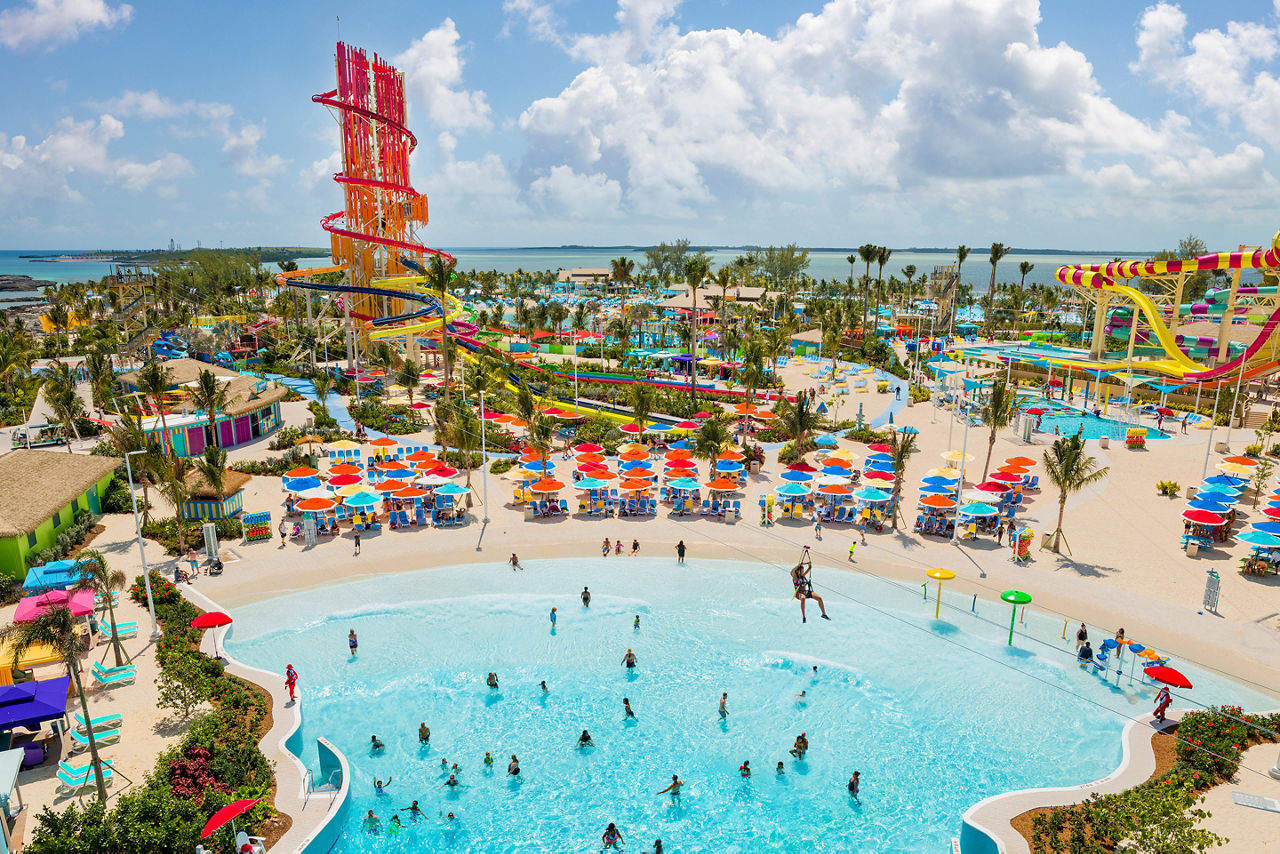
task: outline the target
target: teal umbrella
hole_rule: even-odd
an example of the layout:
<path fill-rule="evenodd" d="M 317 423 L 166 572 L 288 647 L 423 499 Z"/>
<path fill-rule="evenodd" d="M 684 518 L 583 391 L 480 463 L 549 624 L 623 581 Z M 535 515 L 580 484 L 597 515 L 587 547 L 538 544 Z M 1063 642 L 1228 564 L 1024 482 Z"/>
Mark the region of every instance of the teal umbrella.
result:
<path fill-rule="evenodd" d="M 602 488 L 608 486 L 607 482 L 597 479 L 588 477 L 578 481 L 574 486 L 578 489 L 583 489 L 592 490 Z"/>
<path fill-rule="evenodd" d="M 668 484 L 669 487 L 679 490 L 692 490 L 699 489 L 701 485 L 698 481 L 692 478 L 680 478 L 670 481 Z"/>
<path fill-rule="evenodd" d="M 468 488 L 462 485 L 452 483 L 448 483 L 435 489 L 436 494 L 443 495 L 458 495 L 465 494 L 469 492 Z"/>
<path fill-rule="evenodd" d="M 359 508 L 368 507 L 380 503 L 381 499 L 379 497 L 367 492 L 362 492 L 345 498 L 344 505 L 348 507 L 354 507 Z"/>
<path fill-rule="evenodd" d="M 833 447 L 837 445 L 837 438 L 830 434 L 824 434 L 814 438 L 814 443 L 819 446 L 826 447 Z"/>
<path fill-rule="evenodd" d="M 804 496 L 810 494 L 812 488 L 802 483 L 786 483 L 778 487 L 775 491 L 779 494 L 789 496 Z"/>
<path fill-rule="evenodd" d="M 994 506 L 981 502 L 973 502 L 962 505 L 958 511 L 961 515 L 977 517 L 996 516 L 999 511 Z"/>
<path fill-rule="evenodd" d="M 1254 546 L 1265 548 L 1275 548 L 1280 547 L 1280 537 L 1257 530 L 1252 530 L 1237 536 L 1238 541 Z"/>

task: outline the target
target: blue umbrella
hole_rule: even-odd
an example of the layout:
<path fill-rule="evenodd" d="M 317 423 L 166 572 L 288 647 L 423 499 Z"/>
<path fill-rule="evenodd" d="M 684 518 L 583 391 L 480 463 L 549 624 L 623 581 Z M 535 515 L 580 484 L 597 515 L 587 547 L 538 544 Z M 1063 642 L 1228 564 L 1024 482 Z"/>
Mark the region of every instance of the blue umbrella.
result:
<path fill-rule="evenodd" d="M 851 470 L 835 466 L 831 466 L 825 467 L 821 470 L 822 474 L 842 477 L 846 479 L 850 478 L 852 473 Z"/>
<path fill-rule="evenodd" d="M 1197 499 L 1189 502 L 1189 508 L 1197 510 L 1201 510 L 1220 515 L 1224 515 L 1230 512 L 1230 507 L 1210 501 Z"/>
<path fill-rule="evenodd" d="M 668 448 L 682 450 L 693 450 L 694 446 L 688 439 L 682 439 L 668 444 Z"/>
<path fill-rule="evenodd" d="M 714 469 L 719 472 L 737 472 L 741 471 L 745 468 L 742 463 L 730 460 L 718 460 Z"/>
<path fill-rule="evenodd" d="M 1217 492 L 1237 497 L 1244 491 L 1240 488 L 1224 484 L 1216 484 L 1206 480 L 1199 489 L 1203 492 Z"/>
<path fill-rule="evenodd" d="M 646 427 L 645 432 L 652 433 L 666 433 L 674 430 L 671 426 L 659 423 L 651 423 Z"/>
<path fill-rule="evenodd" d="M 824 447 L 835 447 L 838 443 L 836 437 L 830 434 L 824 434 L 815 438 L 814 441 L 816 445 Z"/>
<path fill-rule="evenodd" d="M 869 461 L 892 461 L 893 457 L 889 454 L 881 452 L 877 452 L 869 455 L 865 458 Z"/>
<path fill-rule="evenodd" d="M 922 484 L 933 486 L 952 486 L 958 483 L 959 478 L 948 478 L 941 476 L 930 476 L 922 479 Z"/>
<path fill-rule="evenodd" d="M 864 469 L 869 470 L 893 471 L 893 462 L 886 460 L 869 460 L 864 464 Z"/>
<path fill-rule="evenodd" d="M 958 511 L 962 515 L 978 517 L 993 516 L 998 515 L 999 510 L 989 504 L 981 502 L 973 502 L 961 506 Z"/>
<path fill-rule="evenodd" d="M 700 488 L 700 484 L 697 480 L 690 478 L 680 478 L 669 482 L 668 487 L 680 490 L 695 490 Z"/>
<path fill-rule="evenodd" d="M 1280 536 L 1280 521 L 1267 520 L 1265 521 L 1251 523 L 1250 526 L 1253 530 L 1275 535 Z"/>
<path fill-rule="evenodd" d="M 539 460 L 535 460 L 528 463 L 522 463 L 521 468 L 532 471 L 539 471 L 550 472 L 556 467 L 555 463 L 549 460 L 545 461 Z"/>
<path fill-rule="evenodd" d="M 1233 487 L 1237 487 L 1242 485 L 1246 482 L 1244 479 L 1232 477 L 1222 474 L 1207 478 L 1205 481 L 1206 484 L 1219 485 Z"/>
<path fill-rule="evenodd" d="M 901 433 L 905 435 L 918 435 L 920 431 L 916 428 L 912 426 L 908 425 L 901 428 Z"/>
<path fill-rule="evenodd" d="M 806 485 L 797 483 L 788 483 L 778 486 L 775 491 L 779 494 L 790 496 L 802 496 L 807 495 L 811 492 L 811 488 Z"/>
<path fill-rule="evenodd" d="M 876 488 L 872 487 L 864 487 L 854 492 L 854 498 L 858 500 L 873 502 L 887 501 L 891 499 L 892 495 Z"/>
<path fill-rule="evenodd" d="M 300 492 L 319 487 L 323 485 L 323 481 L 316 477 L 301 477 L 303 478 L 284 479 L 284 488 L 289 491 L 296 492 Z"/>
<path fill-rule="evenodd" d="M 362 492 L 355 495 L 344 498 L 344 506 L 360 508 L 374 505 L 382 501 L 379 497 L 367 492 Z"/>
<path fill-rule="evenodd" d="M 646 468 L 650 465 L 648 461 L 644 460 L 629 460 L 620 462 L 618 466 L 620 471 L 625 471 L 640 468 Z"/>
<path fill-rule="evenodd" d="M 793 470 L 787 470 L 782 472 L 780 476 L 784 480 L 791 482 L 802 483 L 808 482 L 813 479 L 813 475 L 808 472 Z"/>
<path fill-rule="evenodd" d="M 1239 541 L 1255 546 L 1266 548 L 1276 548 L 1280 547 L 1280 536 L 1259 531 L 1250 531 L 1236 536 Z"/>
<path fill-rule="evenodd" d="M 1217 492 L 1203 492 L 1196 495 L 1196 500 L 1230 505 L 1238 502 L 1236 497 L 1225 493 Z"/>
<path fill-rule="evenodd" d="M 945 495 L 949 496 L 954 494 L 955 490 L 949 487 L 937 485 L 923 486 L 919 491 L 924 495 Z"/>

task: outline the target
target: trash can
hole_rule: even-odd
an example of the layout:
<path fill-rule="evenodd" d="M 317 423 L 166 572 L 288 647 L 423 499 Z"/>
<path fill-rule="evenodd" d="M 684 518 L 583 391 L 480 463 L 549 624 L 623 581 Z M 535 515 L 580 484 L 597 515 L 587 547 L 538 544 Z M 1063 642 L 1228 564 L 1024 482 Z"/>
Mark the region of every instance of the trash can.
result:
<path fill-rule="evenodd" d="M 1193 541 L 1188 543 L 1186 549 L 1186 553 L 1188 557 L 1197 557 L 1200 546 L 1199 543 Z"/>
<path fill-rule="evenodd" d="M 535 517 L 535 507 L 530 503 L 526 503 L 524 510 L 524 517 L 525 521 L 533 521 Z"/>
<path fill-rule="evenodd" d="M 1042 533 L 1041 538 L 1041 550 L 1052 550 L 1053 533 Z"/>
<path fill-rule="evenodd" d="M 760 461 L 753 460 L 750 464 L 750 473 L 753 475 L 758 475 L 760 472 Z"/>
<path fill-rule="evenodd" d="M 1193 486 L 1188 486 L 1186 494 L 1187 499 L 1193 499 L 1197 495 L 1199 491 L 1199 487 Z"/>
<path fill-rule="evenodd" d="M 1099 446 L 1101 449 L 1105 449 L 1109 448 L 1109 436 L 1103 436 L 1099 438 Z"/>

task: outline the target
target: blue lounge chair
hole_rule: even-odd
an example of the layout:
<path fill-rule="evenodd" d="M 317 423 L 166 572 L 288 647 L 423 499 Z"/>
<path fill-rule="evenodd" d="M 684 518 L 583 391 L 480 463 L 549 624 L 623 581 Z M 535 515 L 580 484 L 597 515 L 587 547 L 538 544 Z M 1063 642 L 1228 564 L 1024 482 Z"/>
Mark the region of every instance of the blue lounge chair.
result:
<path fill-rule="evenodd" d="M 116 728 L 94 731 L 94 744 L 99 747 L 120 742 L 120 730 Z M 88 735 L 82 735 L 78 730 L 72 729 L 68 732 L 71 742 L 70 752 L 74 753 L 88 749 L 89 745 Z"/>
<path fill-rule="evenodd" d="M 81 713 L 77 712 L 73 714 L 74 727 L 81 732 L 87 732 L 90 724 L 95 731 L 106 729 L 118 728 L 122 722 L 122 716 L 116 713 L 100 716 L 92 719 L 87 725 Z"/>
<path fill-rule="evenodd" d="M 117 639 L 125 639 L 135 637 L 138 631 L 138 626 L 137 622 L 121 622 L 116 623 L 114 637 Z M 102 625 L 102 632 L 104 641 L 111 639 L 112 632 L 110 624 Z"/>
<path fill-rule="evenodd" d="M 649 515 L 657 515 L 658 503 L 655 499 L 649 499 L 648 504 L 649 511 Z"/>
<path fill-rule="evenodd" d="M 559 503 L 559 508 L 561 513 L 565 515 L 569 515 L 569 510 L 567 500 L 561 499 Z"/>

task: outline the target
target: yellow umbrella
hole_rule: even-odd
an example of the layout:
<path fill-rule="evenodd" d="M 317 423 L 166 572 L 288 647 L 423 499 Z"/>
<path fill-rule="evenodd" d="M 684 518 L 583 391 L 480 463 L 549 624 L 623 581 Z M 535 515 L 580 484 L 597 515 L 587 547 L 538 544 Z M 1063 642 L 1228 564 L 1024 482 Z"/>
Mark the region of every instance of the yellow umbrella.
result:
<path fill-rule="evenodd" d="M 1217 465 L 1217 469 L 1225 473 L 1236 475 L 1251 475 L 1253 471 L 1251 467 L 1234 463 L 1221 463 Z"/>
<path fill-rule="evenodd" d="M 925 475 L 930 477 L 937 476 L 944 477 L 950 479 L 959 478 L 962 473 L 957 469 L 948 466 L 933 469 L 928 471 Z"/>
<path fill-rule="evenodd" d="M 335 492 L 336 495 L 344 497 L 350 497 L 369 490 L 369 486 L 362 484 L 350 484 L 339 488 Z"/>
<path fill-rule="evenodd" d="M 854 461 L 858 460 L 860 457 L 854 453 L 852 449 L 841 447 L 829 452 L 826 456 L 836 458 Z"/>
<path fill-rule="evenodd" d="M 969 462 L 975 459 L 974 455 L 954 450 L 950 450 L 941 454 L 942 459 L 954 462 Z"/>
<path fill-rule="evenodd" d="M 62 662 L 61 657 L 56 649 L 47 644 L 37 643 L 27 648 L 23 653 L 18 662 L 18 668 L 23 668 L 45 664 Z M 0 659 L 4 664 L 6 671 L 13 661 L 13 644 L 10 640 L 0 643 Z"/>
<path fill-rule="evenodd" d="M 343 451 L 357 450 L 361 447 L 360 444 L 353 441 L 344 439 L 330 444 L 329 446 L 330 450 Z"/>
<path fill-rule="evenodd" d="M 504 479 L 514 481 L 531 480 L 536 480 L 540 478 L 540 474 L 516 466 L 510 469 L 502 475 Z"/>
<path fill-rule="evenodd" d="M 625 453 L 636 450 L 643 451 L 647 453 L 649 450 L 647 446 L 632 442 L 619 446 L 618 451 L 619 454 Z"/>

